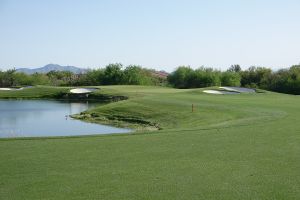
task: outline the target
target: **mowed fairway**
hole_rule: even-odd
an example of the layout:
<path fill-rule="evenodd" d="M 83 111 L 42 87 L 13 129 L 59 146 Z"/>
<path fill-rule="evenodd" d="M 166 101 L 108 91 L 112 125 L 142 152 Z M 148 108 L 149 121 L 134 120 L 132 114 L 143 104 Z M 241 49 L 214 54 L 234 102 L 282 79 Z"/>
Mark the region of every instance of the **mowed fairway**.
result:
<path fill-rule="evenodd" d="M 96 120 L 108 123 L 107 119 L 114 119 L 110 123 L 140 128 L 138 124 L 130 125 L 129 119 L 136 122 L 147 121 L 161 130 L 151 131 L 142 128 L 134 134 L 55 138 L 0 139 L 0 199 L 114 199 L 118 200 L 147 199 L 163 200 L 173 199 L 300 199 L 300 97 L 296 96 L 272 93 L 245 94 L 239 95 L 214 95 L 202 94 L 201 89 L 181 90 L 158 87 L 124 86 L 106 86 L 99 93 L 124 95 L 129 97 L 128 100 L 111 103 L 86 112 L 91 115 L 96 116 Z M 57 92 L 59 88 L 53 89 L 40 87 L 14 92 L 0 92 L 0 98 L 10 96 L 43 97 L 43 92 L 51 97 L 50 91 Z M 192 113 L 192 103 L 196 109 Z M 117 120 L 126 119 L 125 123 Z"/>

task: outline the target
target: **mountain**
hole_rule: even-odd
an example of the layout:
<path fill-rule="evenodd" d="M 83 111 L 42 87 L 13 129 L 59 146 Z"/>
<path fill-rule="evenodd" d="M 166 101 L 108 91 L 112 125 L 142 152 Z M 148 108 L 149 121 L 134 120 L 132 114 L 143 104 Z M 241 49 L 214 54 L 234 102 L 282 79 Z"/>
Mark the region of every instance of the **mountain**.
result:
<path fill-rule="evenodd" d="M 43 67 L 35 68 L 32 69 L 28 68 L 17 68 L 16 71 L 21 72 L 28 74 L 39 73 L 47 73 L 51 71 L 68 71 L 72 72 L 76 74 L 78 74 L 86 72 L 86 69 L 84 69 L 72 66 L 61 66 L 57 64 L 48 64 Z"/>

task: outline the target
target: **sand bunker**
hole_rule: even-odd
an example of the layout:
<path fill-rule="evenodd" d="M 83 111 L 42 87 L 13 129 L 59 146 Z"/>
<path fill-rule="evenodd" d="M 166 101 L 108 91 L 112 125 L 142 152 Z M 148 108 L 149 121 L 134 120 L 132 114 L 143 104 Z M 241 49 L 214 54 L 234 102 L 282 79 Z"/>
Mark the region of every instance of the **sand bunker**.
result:
<path fill-rule="evenodd" d="M 94 88 L 74 88 L 76 89 L 72 89 L 71 88 L 70 93 L 77 94 L 86 94 L 94 92 L 94 91 L 99 89 Z"/>
<path fill-rule="evenodd" d="M 219 87 L 220 90 L 205 90 L 202 92 L 209 94 L 232 94 L 249 93 L 253 93 L 257 92 L 253 89 L 238 87 Z"/>
<path fill-rule="evenodd" d="M 219 87 L 220 89 L 233 92 L 244 93 L 255 93 L 255 90 L 253 89 L 248 88 L 236 87 Z"/>
<path fill-rule="evenodd" d="M 10 91 L 21 90 L 24 88 L 0 88 L 0 91 Z"/>
<path fill-rule="evenodd" d="M 216 94 L 220 95 L 229 94 L 240 94 L 238 92 L 226 91 L 212 90 L 205 90 L 202 92 L 209 94 Z"/>
<path fill-rule="evenodd" d="M 9 91 L 14 89 L 11 88 L 0 88 L 0 90 L 5 91 Z"/>

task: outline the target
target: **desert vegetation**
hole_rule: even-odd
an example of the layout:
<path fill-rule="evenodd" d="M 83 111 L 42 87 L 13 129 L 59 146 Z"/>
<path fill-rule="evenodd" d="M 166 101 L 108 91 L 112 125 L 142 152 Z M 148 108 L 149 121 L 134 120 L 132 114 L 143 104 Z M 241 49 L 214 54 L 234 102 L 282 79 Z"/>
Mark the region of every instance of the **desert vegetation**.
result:
<path fill-rule="evenodd" d="M 188 66 L 183 66 L 179 67 L 173 72 L 168 76 L 168 80 L 169 84 L 177 88 L 196 88 L 200 87 L 221 86 L 239 86 L 253 88 L 258 88 L 273 91 L 284 93 L 295 94 L 300 94 L 300 65 L 295 65 L 287 69 L 281 69 L 277 71 L 273 71 L 269 68 L 263 67 L 251 67 L 245 70 L 242 70 L 239 65 L 232 65 L 228 70 L 224 71 L 216 70 L 212 68 L 207 68 L 201 67 L 197 69 L 193 69 Z"/>
<path fill-rule="evenodd" d="M 166 85 L 166 76 L 160 75 L 160 73 L 154 70 L 144 68 L 140 66 L 136 65 L 131 65 L 124 67 L 119 63 L 114 64 L 110 64 L 103 68 L 92 69 L 88 70 L 84 73 L 76 74 L 69 71 L 51 71 L 47 73 L 41 73 L 27 74 L 22 72 L 18 72 L 14 69 L 4 71 L 0 71 L 0 87 L 16 87 L 26 85 L 37 85 L 60 86 L 76 86 L 83 85 L 87 86 L 92 85 Z"/>
<path fill-rule="evenodd" d="M 257 67 L 253 66 L 243 71 L 239 65 L 232 65 L 228 70 L 223 71 L 212 68 L 202 67 L 194 69 L 188 66 L 181 66 L 169 74 L 165 73 L 161 74 L 154 70 L 144 68 L 138 65 L 131 65 L 124 67 L 119 63 L 114 64 L 110 64 L 103 68 L 91 69 L 86 71 L 85 73 L 77 74 L 67 71 L 51 71 L 47 73 L 42 73 L 26 74 L 12 69 L 4 71 L 0 71 L 0 87 L 15 87 L 27 85 L 71 86 L 82 86 L 105 85 L 138 85 L 169 86 L 183 89 L 192 88 L 198 88 L 216 86 L 239 86 L 251 88 L 258 88 L 282 93 L 295 94 L 300 94 L 300 65 L 295 65 L 288 68 L 275 71 L 265 67 Z"/>

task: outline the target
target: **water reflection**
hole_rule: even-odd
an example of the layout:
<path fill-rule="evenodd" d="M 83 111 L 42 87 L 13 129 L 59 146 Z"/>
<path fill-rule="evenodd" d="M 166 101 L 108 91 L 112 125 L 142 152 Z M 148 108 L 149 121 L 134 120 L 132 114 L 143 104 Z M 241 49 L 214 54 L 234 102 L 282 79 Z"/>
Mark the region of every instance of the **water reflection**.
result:
<path fill-rule="evenodd" d="M 74 102 L 56 101 L 34 100 L 0 100 L 0 137 L 4 138 L 7 137 L 19 137 L 52 136 L 61 136 L 80 135 L 97 134 L 120 133 L 125 133 L 130 132 L 130 130 L 95 124 L 88 123 L 77 120 L 73 120 L 67 116 L 81 112 L 96 105 L 95 103 L 85 102 Z"/>

